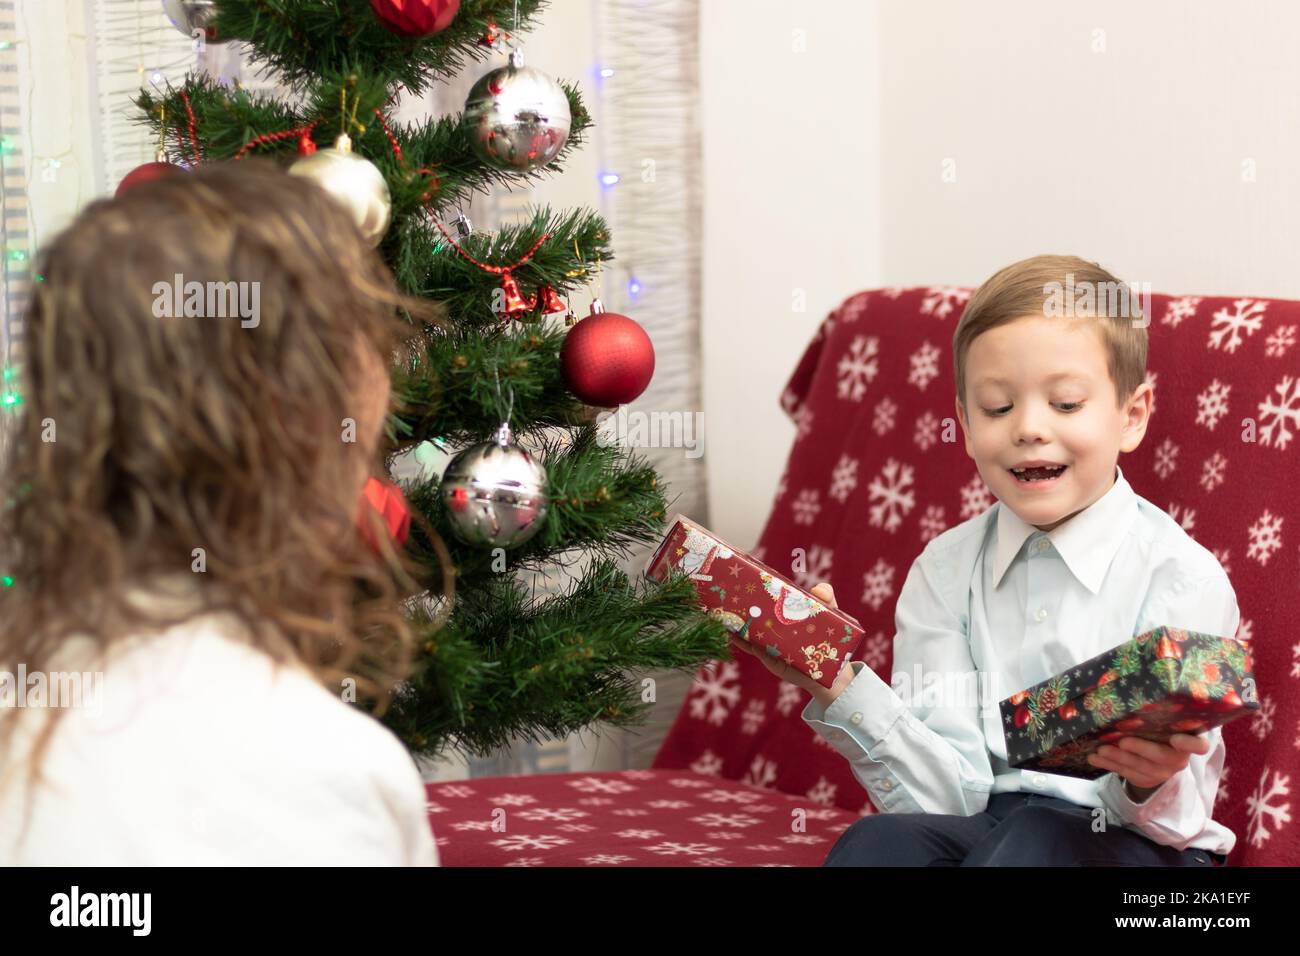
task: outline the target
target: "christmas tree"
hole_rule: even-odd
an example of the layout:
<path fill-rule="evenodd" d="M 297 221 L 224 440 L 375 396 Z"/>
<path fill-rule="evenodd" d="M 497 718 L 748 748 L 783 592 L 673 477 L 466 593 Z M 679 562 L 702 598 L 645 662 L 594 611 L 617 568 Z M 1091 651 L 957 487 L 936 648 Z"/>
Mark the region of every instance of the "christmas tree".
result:
<path fill-rule="evenodd" d="M 599 309 L 574 324 L 563 303 L 613 257 L 608 226 L 595 212 L 540 209 L 492 234 L 479 233 L 453 215 L 472 193 L 557 173 L 592 123 L 578 89 L 524 63 L 516 45 L 545 4 L 532 0 L 166 0 L 174 23 L 211 43 L 241 40 L 289 93 L 280 99 L 191 74 L 180 87 L 141 92 L 135 103 L 159 145 L 158 161 L 132 172 L 123 184 L 253 154 L 278 157 L 292 173 L 312 178 L 350 210 L 406 293 L 438 302 L 448 320 L 419 327 L 416 354 L 392 370 L 394 405 L 383 451 L 385 466 L 429 440 L 458 452 L 444 473 L 404 485 L 404 497 L 416 516 L 407 550 L 454 576 L 454 598 L 408 605 L 423 639 L 414 671 L 381 716 L 415 754 L 433 757 L 453 748 L 482 755 L 522 737 L 562 736 L 593 724 L 629 726 L 643 722 L 653 702 L 639 677 L 649 670 L 690 668 L 724 655 L 726 631 L 699 610 L 691 583 L 679 575 L 658 586 L 619 568 L 635 545 L 658 540 L 667 514 L 666 488 L 643 457 L 600 439 L 593 412 L 632 400 L 647 385 L 654 361 L 648 338 L 632 320 Z M 404 91 L 414 95 L 472 65 L 484 73 L 461 115 L 405 125 L 391 119 L 391 108 Z M 561 592 L 536 598 L 524 578 L 586 555 L 586 571 Z M 509 50 L 510 63 L 491 70 L 479 63 Z"/>

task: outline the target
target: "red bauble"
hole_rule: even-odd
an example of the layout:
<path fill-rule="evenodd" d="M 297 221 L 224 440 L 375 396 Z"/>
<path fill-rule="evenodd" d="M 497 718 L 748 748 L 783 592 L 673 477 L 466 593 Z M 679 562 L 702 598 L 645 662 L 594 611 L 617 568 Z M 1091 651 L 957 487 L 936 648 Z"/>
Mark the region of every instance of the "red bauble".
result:
<path fill-rule="evenodd" d="M 407 37 L 425 37 L 439 32 L 451 24 L 458 12 L 460 0 L 371 0 L 371 6 L 377 18 L 392 32 Z"/>
<path fill-rule="evenodd" d="M 372 510 L 378 513 L 396 548 L 401 548 L 408 538 L 411 521 L 410 512 L 399 486 L 372 477 L 367 480 L 358 509 L 357 523 L 363 538 L 372 549 L 379 550 L 372 533 L 368 511 Z"/>
<path fill-rule="evenodd" d="M 645 389 L 651 380 L 655 365 L 654 349 L 648 335 L 640 325 L 624 315 L 598 311 L 571 327 L 560 354 L 562 371 L 567 387 L 585 404 L 600 407 L 613 407 L 635 400 Z"/>
<path fill-rule="evenodd" d="M 126 191 L 137 185 L 165 177 L 183 171 L 182 167 L 166 162 L 157 161 L 144 164 L 135 168 L 124 177 L 116 188 L 115 197 L 120 196 Z"/>

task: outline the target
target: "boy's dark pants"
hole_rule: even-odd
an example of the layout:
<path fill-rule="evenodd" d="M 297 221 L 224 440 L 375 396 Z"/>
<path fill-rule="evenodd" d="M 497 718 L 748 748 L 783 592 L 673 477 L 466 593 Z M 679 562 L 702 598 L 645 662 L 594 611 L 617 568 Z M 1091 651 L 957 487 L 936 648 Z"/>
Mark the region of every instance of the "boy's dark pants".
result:
<path fill-rule="evenodd" d="M 991 795 L 986 811 L 970 816 L 915 813 L 875 814 L 858 820 L 843 833 L 824 862 L 825 866 L 1208 866 L 1224 862 L 1222 857 L 1202 849 L 1179 850 L 1155 843 L 1131 828 L 1109 824 L 1104 832 L 1093 832 L 1093 809 L 1041 794 L 1009 792 Z"/>

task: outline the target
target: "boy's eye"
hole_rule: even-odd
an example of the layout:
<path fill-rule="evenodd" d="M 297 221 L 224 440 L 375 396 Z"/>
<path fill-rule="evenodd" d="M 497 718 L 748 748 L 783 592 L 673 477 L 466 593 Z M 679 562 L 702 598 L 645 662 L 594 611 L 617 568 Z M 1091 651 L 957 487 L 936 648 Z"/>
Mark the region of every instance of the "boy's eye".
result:
<path fill-rule="evenodd" d="M 1057 407 L 1066 412 L 1072 412 L 1083 406 L 1081 402 L 1069 402 L 1067 403 L 1057 403 Z M 997 417 L 1009 410 L 1012 406 L 1008 405 L 997 409 L 985 409 L 985 414 L 990 417 Z"/>

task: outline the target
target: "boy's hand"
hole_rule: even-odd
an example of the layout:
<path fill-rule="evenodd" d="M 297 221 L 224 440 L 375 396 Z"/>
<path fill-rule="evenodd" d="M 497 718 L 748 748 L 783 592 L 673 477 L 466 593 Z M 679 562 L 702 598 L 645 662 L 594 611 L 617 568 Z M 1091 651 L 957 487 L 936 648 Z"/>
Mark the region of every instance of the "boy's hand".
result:
<path fill-rule="evenodd" d="M 1113 745 L 1104 745 L 1088 757 L 1089 764 L 1115 773 L 1127 781 L 1130 797 L 1140 803 L 1171 777 L 1187 767 L 1190 754 L 1206 755 L 1210 750 L 1210 741 L 1200 734 L 1173 734 L 1166 745 L 1134 736 L 1122 737 Z"/>
<path fill-rule="evenodd" d="M 760 660 L 766 668 L 778 678 L 794 684 L 807 692 L 824 707 L 828 707 L 852 681 L 855 675 L 852 666 L 843 666 L 837 675 L 832 688 L 828 689 L 781 659 L 772 656 L 733 635 L 731 639 L 731 648 L 750 654 Z M 837 607 L 830 583 L 822 582 L 810 589 L 813 596 L 830 607 Z"/>

